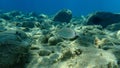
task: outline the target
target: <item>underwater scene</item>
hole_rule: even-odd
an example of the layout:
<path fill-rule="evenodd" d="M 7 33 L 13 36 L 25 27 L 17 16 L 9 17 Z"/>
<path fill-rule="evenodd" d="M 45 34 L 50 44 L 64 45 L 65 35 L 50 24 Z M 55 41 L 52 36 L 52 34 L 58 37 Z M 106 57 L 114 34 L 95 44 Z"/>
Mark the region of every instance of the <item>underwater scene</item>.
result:
<path fill-rule="evenodd" d="M 91 1 L 93 0 L 73 0 L 75 1 L 69 0 L 1 0 L 0 3 L 0 57 L 0 68 L 120 68 L 120 1 L 118 0 L 97 0 Z"/>

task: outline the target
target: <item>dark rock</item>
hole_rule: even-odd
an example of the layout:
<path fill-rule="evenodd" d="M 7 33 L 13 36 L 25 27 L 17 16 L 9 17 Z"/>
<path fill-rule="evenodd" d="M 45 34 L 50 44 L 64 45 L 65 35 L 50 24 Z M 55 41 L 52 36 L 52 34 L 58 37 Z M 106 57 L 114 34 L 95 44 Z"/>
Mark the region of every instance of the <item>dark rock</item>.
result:
<path fill-rule="evenodd" d="M 55 21 L 64 22 L 68 22 L 66 23 L 70 22 L 71 18 L 72 20 L 72 11 L 67 9 L 62 9 L 64 10 L 59 11 L 56 15 L 53 20 Z"/>
<path fill-rule="evenodd" d="M 39 38 L 39 42 L 42 43 L 48 43 L 48 37 L 44 36 L 42 36 Z"/>
<path fill-rule="evenodd" d="M 88 16 L 87 20 L 87 24 L 90 25 L 102 25 L 103 27 L 103 28 L 111 24 L 120 22 L 120 14 L 116 14 L 109 12 L 95 12 L 97 13 L 93 13 L 93 14 Z"/>
<path fill-rule="evenodd" d="M 75 55 L 68 49 L 68 51 L 66 48 L 66 51 L 64 51 L 62 56 L 64 57 L 61 57 L 61 61 L 65 61 L 69 59 Z"/>
<path fill-rule="evenodd" d="M 33 28 L 35 23 L 30 21 L 25 21 L 22 23 L 22 27 Z"/>
<path fill-rule="evenodd" d="M 47 50 L 40 50 L 39 53 L 40 56 L 47 56 L 51 54 L 51 51 Z"/>
<path fill-rule="evenodd" d="M 8 14 L 2 13 L 4 14 L 0 14 L 0 18 L 7 20 L 10 20 L 11 18 Z"/>
<path fill-rule="evenodd" d="M 30 46 L 30 42 L 32 42 L 30 40 L 24 32 L 20 31 L 7 31 L 3 32 L 0 32 L 0 67 L 3 68 L 12 68 L 10 67 L 14 68 L 15 67 L 17 68 L 20 66 L 18 65 L 23 66 L 24 66 L 25 62 L 27 61 L 26 58 L 28 54 L 28 50 Z M 17 67 L 16 66 L 17 64 Z"/>

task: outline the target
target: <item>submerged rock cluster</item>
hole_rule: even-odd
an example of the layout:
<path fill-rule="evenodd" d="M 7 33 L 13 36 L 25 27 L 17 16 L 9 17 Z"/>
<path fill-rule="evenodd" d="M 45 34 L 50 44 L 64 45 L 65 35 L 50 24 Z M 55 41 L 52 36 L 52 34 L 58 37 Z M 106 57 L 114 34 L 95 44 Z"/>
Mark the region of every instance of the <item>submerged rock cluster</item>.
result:
<path fill-rule="evenodd" d="M 3 12 L 0 15 L 0 68 L 120 68 L 120 42 L 119 44 L 120 38 L 120 30 L 119 26 L 120 18 L 120 14 L 116 14 L 109 12 L 96 12 L 89 15 L 85 17 L 86 16 L 80 16 L 79 18 L 75 17 L 77 18 L 72 17 L 72 11 L 68 9 L 62 9 L 64 10 L 60 10 L 57 14 L 52 17 L 50 17 L 44 14 L 37 14 L 33 12 L 29 13 L 24 13 L 19 11 Z"/>

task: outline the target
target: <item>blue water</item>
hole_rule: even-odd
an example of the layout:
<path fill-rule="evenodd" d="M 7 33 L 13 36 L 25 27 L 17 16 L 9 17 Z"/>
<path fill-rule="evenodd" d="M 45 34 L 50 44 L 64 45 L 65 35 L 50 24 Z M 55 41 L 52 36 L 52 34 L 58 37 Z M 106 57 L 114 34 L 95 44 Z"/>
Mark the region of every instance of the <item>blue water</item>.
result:
<path fill-rule="evenodd" d="M 64 8 L 72 10 L 74 16 L 85 15 L 86 15 L 93 12 L 98 11 L 103 11 L 116 12 L 120 12 L 120 0 L 0 0 L 0 10 L 7 11 L 17 10 L 25 12 L 33 12 L 31 11 L 39 13 L 51 14 L 54 14 L 61 9 L 65 9 Z"/>

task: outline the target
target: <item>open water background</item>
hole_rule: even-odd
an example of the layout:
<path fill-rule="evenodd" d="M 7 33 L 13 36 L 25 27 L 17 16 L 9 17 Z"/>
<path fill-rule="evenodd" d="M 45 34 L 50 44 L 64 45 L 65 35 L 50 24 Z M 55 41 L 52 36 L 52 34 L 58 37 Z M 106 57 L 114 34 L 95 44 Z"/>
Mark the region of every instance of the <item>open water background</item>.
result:
<path fill-rule="evenodd" d="M 85 15 L 86 15 L 93 12 L 98 11 L 102 11 L 115 12 L 119 13 L 120 11 L 120 0 L 0 0 L 0 10 L 5 11 L 9 11 L 16 10 L 26 12 L 31 12 L 44 13 L 49 15 L 54 14 L 61 9 L 68 9 L 72 10 L 74 16 Z"/>

